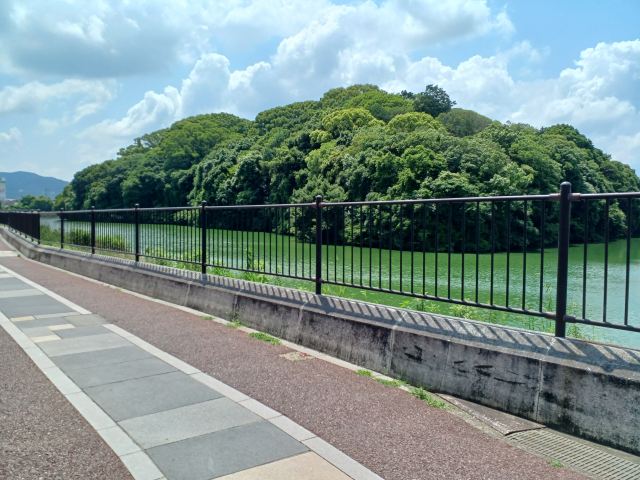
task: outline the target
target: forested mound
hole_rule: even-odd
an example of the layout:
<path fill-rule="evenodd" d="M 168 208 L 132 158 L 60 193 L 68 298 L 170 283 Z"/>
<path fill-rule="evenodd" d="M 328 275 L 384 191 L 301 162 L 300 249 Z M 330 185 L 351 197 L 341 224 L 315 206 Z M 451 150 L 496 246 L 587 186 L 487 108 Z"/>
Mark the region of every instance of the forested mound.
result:
<path fill-rule="evenodd" d="M 468 110 L 458 109 L 442 89 L 431 85 L 422 93 L 390 94 L 370 84 L 329 90 L 320 100 L 295 103 L 261 112 L 251 121 L 224 113 L 195 116 L 174 123 L 171 127 L 144 135 L 119 152 L 116 159 L 93 165 L 79 172 L 56 200 L 56 208 L 72 209 L 129 207 L 137 203 L 144 207 L 195 204 L 205 200 L 212 205 L 309 202 L 319 193 L 331 201 L 342 201 L 549 193 L 558 191 L 560 182 L 568 179 L 576 192 L 615 192 L 640 190 L 640 182 L 634 171 L 593 146 L 591 141 L 568 124 L 539 129 L 523 124 L 503 124 Z"/>

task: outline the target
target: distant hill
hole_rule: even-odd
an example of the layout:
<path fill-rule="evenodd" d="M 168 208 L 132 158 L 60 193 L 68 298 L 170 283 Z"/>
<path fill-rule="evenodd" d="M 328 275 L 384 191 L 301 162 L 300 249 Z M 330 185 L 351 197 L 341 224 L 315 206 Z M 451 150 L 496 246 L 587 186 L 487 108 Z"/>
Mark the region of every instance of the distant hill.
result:
<path fill-rule="evenodd" d="M 0 172 L 0 176 L 6 180 L 7 195 L 7 199 L 19 199 L 26 195 L 33 195 L 35 196 L 44 195 L 53 199 L 60 194 L 68 182 L 52 177 L 46 177 L 30 172 L 18 171 L 16 172 Z"/>

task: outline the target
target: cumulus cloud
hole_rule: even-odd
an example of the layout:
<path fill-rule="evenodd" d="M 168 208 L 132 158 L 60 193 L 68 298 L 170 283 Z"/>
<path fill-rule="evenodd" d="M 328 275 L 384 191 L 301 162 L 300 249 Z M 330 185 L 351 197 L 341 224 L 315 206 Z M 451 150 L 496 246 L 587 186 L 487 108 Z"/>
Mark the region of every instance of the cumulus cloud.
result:
<path fill-rule="evenodd" d="M 458 0 L 444 3 L 436 0 L 408 1 L 389 0 L 378 4 L 368 1 L 353 5 L 336 5 L 322 0 L 309 4 L 305 10 L 299 2 L 252 2 L 232 9 L 227 13 L 201 13 L 207 23 L 219 25 L 229 39 L 228 29 L 241 25 L 280 26 L 277 31 L 291 33 L 280 41 L 272 57 L 240 69 L 232 69 L 229 58 L 219 53 L 203 53 L 197 60 L 187 78 L 182 80 L 177 101 L 174 90 L 168 95 L 151 91 L 121 119 L 106 121 L 98 124 L 108 132 L 142 133 L 144 128 L 154 124 L 159 128 L 167 124 L 153 123 L 169 117 L 159 117 L 149 105 L 156 101 L 164 111 L 163 105 L 176 104 L 174 119 L 189 115 L 222 110 L 248 117 L 263 109 L 285 102 L 316 97 L 326 90 L 335 86 L 360 82 L 375 83 L 391 82 L 408 69 L 410 52 L 426 42 L 443 42 L 496 31 L 503 33 L 513 28 L 504 12 L 493 16 L 486 2 Z M 314 11 L 313 17 L 301 12 Z"/>
<path fill-rule="evenodd" d="M 599 44 L 582 52 L 574 64 L 553 78 L 528 79 L 516 74 L 523 68 L 534 68 L 546 55 L 524 41 L 492 56 L 475 55 L 453 66 L 434 57 L 418 55 L 425 46 L 456 42 L 488 34 L 507 37 L 515 31 L 506 11 L 493 12 L 486 1 L 390 0 L 339 5 L 327 0 L 304 1 L 267 0 L 218 2 L 177 0 L 173 2 L 67 2 L 69 8 L 79 10 L 62 21 L 58 18 L 35 18 L 33 5 L 19 9 L 14 2 L 8 24 L 14 32 L 35 32 L 23 50 L 0 46 L 0 68 L 8 62 L 15 68 L 36 69 L 37 59 L 22 54 L 34 45 L 42 48 L 45 40 L 53 47 L 67 48 L 81 59 L 82 67 L 61 65 L 61 69 L 83 68 L 82 75 L 116 75 L 165 68 L 178 58 L 190 62 L 191 69 L 184 79 L 161 90 L 150 90 L 122 116 L 102 121 L 85 130 L 80 138 L 109 145 L 110 156 L 122 144 L 146 132 L 164 127 L 185 116 L 222 110 L 250 118 L 263 109 L 289 102 L 317 98 L 329 88 L 357 83 L 375 83 L 390 91 L 421 91 L 427 83 L 435 83 L 445 88 L 459 105 L 503 121 L 524 122 L 539 126 L 563 122 L 574 124 L 617 159 L 628 162 L 640 161 L 640 40 Z M 233 62 L 235 53 L 245 54 L 259 44 L 276 40 L 272 55 L 244 65 Z M 32 108 L 38 95 L 4 95 L 0 90 L 0 109 Z M 108 95 L 91 97 L 88 86 L 84 86 L 88 100 L 75 108 L 74 115 L 80 118 L 98 109 Z M 84 63 L 84 56 L 99 51 L 96 64 Z M 42 85 L 31 85 L 31 89 L 42 90 Z M 153 22 L 147 15 L 153 6 Z M 139 59 L 141 54 L 154 58 Z"/>
<path fill-rule="evenodd" d="M 5 58 L 0 66 L 11 73 L 27 72 L 68 76 L 102 77 L 133 74 L 161 70 L 176 56 L 179 46 L 180 26 L 173 21 L 168 12 L 156 12 L 148 2 L 121 2 L 114 4 L 104 1 L 87 2 L 78 0 L 58 2 L 54 9 L 47 0 L 33 0 L 26 2 L 8 0 L 4 2 L 5 24 L 0 31 L 0 58 Z"/>

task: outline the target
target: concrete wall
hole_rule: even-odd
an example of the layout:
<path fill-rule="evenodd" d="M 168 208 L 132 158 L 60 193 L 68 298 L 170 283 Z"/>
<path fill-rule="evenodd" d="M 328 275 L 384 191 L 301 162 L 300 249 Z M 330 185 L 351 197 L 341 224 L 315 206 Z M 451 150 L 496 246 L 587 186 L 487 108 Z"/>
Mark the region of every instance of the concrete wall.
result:
<path fill-rule="evenodd" d="M 128 289 L 225 318 L 238 320 L 249 326 L 371 369 L 380 371 L 434 391 L 447 393 L 505 411 L 564 431 L 638 454 L 640 450 L 640 352 L 576 340 L 559 339 L 543 334 L 370 304 L 244 281 L 211 276 L 202 279 L 201 274 L 124 260 L 37 247 L 2 228 L 2 235 L 26 257 Z"/>

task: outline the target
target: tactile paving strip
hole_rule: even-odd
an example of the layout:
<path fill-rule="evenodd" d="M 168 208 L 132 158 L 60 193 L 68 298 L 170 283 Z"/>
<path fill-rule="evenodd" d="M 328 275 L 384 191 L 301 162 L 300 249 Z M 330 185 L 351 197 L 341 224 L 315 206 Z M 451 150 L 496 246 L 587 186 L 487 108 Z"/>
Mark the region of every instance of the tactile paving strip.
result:
<path fill-rule="evenodd" d="M 617 455 L 604 448 L 594 447 L 585 442 L 574 440 L 568 437 L 548 429 L 518 432 L 510 435 L 506 438 L 515 445 L 526 450 L 560 462 L 565 466 L 582 472 L 594 478 L 606 480 L 621 480 L 640 479 L 640 460 L 630 455 L 623 454 Z"/>

